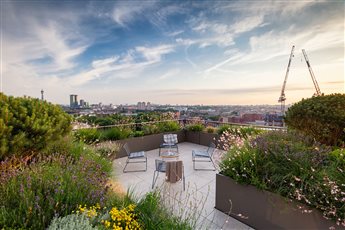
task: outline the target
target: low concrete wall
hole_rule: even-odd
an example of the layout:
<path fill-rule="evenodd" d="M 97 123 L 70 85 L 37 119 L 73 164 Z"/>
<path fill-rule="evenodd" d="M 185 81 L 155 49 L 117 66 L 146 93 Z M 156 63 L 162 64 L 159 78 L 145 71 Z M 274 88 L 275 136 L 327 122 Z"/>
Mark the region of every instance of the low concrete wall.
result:
<path fill-rule="evenodd" d="M 230 178 L 220 174 L 216 174 L 216 193 L 215 208 L 227 214 L 248 225 L 256 229 L 328 229 L 333 225 L 337 229 L 345 229 L 340 226 L 337 226 L 333 221 L 325 219 L 322 215 L 321 212 L 315 209 L 310 213 L 303 213 L 297 206 L 301 206 L 305 209 L 310 210 L 311 208 L 299 203 L 289 200 L 271 192 L 259 190 L 253 186 L 249 185 L 240 185 Z"/>

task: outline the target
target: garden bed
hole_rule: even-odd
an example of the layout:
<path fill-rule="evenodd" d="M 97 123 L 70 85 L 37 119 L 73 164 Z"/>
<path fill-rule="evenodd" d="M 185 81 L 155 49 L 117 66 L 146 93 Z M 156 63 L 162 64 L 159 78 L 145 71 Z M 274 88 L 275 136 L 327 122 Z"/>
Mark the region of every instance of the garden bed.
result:
<path fill-rule="evenodd" d="M 215 208 L 256 229 L 328 229 L 333 226 L 336 229 L 344 229 L 344 227 L 339 226 L 333 221 L 325 219 L 320 211 L 308 207 L 304 205 L 267 191 L 259 190 L 253 186 L 249 185 L 240 185 L 230 178 L 220 174 L 216 174 L 216 193 Z"/>

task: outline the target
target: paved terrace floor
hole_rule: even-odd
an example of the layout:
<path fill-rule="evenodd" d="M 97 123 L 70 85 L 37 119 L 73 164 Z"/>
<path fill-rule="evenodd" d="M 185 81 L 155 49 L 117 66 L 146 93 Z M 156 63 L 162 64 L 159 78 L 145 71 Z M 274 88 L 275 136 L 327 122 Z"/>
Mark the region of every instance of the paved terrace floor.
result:
<path fill-rule="evenodd" d="M 178 143 L 179 152 L 179 156 L 178 160 L 182 160 L 184 165 L 186 189 L 183 192 L 183 185 L 181 181 L 174 183 L 165 182 L 165 173 L 160 173 L 154 189 L 159 189 L 166 206 L 177 216 L 183 218 L 194 216 L 196 223 L 196 229 L 233 229 L 246 230 L 253 229 L 231 217 L 215 209 L 215 179 L 216 171 L 197 171 L 193 170 L 192 155 L 192 150 L 206 150 L 208 147 L 186 142 Z M 159 149 L 147 151 L 147 172 L 131 172 L 123 173 L 122 170 L 125 164 L 127 157 L 116 159 L 113 164 L 114 170 L 114 176 L 116 180 L 120 182 L 124 189 L 131 189 L 138 198 L 151 190 L 153 175 L 155 167 L 155 159 L 161 159 L 159 156 Z M 128 164 L 126 170 L 134 170 L 145 169 L 145 163 L 139 163 L 135 164 Z M 212 168 L 212 162 L 200 163 L 196 162 L 198 168 Z"/>

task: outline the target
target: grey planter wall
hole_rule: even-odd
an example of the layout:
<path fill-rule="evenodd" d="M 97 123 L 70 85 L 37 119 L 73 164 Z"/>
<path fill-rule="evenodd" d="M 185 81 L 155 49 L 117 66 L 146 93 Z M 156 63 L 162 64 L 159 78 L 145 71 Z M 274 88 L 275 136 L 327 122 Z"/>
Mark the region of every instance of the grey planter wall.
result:
<path fill-rule="evenodd" d="M 166 133 L 158 133 L 160 134 L 156 134 L 139 137 L 130 138 L 116 141 L 116 142 L 121 144 L 128 143 L 129 148 L 132 152 L 141 151 L 147 151 L 155 149 L 158 149 L 160 145 L 163 141 L 163 135 Z M 178 141 L 181 142 L 185 142 L 185 135 L 184 131 L 180 131 L 176 132 L 169 132 L 172 133 L 176 133 L 178 136 Z M 115 158 L 119 158 L 127 156 L 127 154 L 123 148 L 122 147 L 119 153 Z"/>
<path fill-rule="evenodd" d="M 298 206 L 307 207 L 294 201 L 290 201 L 276 194 L 269 192 L 256 189 L 254 186 L 248 185 L 240 185 L 230 178 L 220 174 L 216 174 L 216 203 L 215 208 L 227 214 L 231 211 L 230 216 L 231 216 L 248 225 L 256 229 L 329 229 L 329 227 L 333 226 L 337 229 L 345 229 L 336 225 L 333 221 L 325 219 L 319 211 L 315 209 L 310 213 L 302 213 Z M 305 208 L 309 210 L 311 208 Z"/>
<path fill-rule="evenodd" d="M 201 132 L 186 131 L 186 140 L 184 141 L 201 145 L 208 146 L 209 146 L 210 142 L 215 142 L 216 144 L 216 141 L 215 141 L 218 137 L 218 135 L 216 134 Z"/>
<path fill-rule="evenodd" d="M 129 147 L 132 152 L 141 151 L 147 151 L 155 149 L 158 149 L 160 145 L 163 141 L 163 135 L 166 133 L 161 133 L 155 134 L 139 137 L 135 137 L 116 141 L 116 142 L 121 144 L 128 143 Z M 210 142 L 215 142 L 217 145 L 217 138 L 218 138 L 217 134 L 213 134 L 201 132 L 194 132 L 182 130 L 177 132 L 168 132 L 171 133 L 176 133 L 178 136 L 178 143 L 184 142 L 188 142 L 206 146 L 209 146 Z M 128 156 L 122 147 L 120 151 L 116 158 Z"/>

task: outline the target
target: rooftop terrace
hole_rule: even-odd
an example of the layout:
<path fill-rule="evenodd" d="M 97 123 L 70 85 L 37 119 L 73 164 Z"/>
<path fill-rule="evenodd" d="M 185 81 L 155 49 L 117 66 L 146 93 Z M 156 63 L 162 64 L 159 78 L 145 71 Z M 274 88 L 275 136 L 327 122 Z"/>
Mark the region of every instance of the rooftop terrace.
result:
<path fill-rule="evenodd" d="M 186 188 L 183 192 L 183 185 L 181 181 L 174 183 L 165 182 L 165 173 L 160 173 L 154 189 L 160 190 L 166 205 L 176 215 L 183 218 L 191 215 L 195 215 L 196 223 L 196 229 L 253 229 L 248 226 L 229 216 L 215 209 L 215 176 L 217 171 L 197 171 L 193 169 L 192 154 L 192 150 L 206 150 L 207 147 L 200 145 L 187 142 L 178 143 L 179 152 L 179 156 L 178 160 L 182 160 L 184 165 Z M 125 190 L 130 189 L 134 190 L 134 193 L 139 197 L 152 190 L 152 182 L 155 165 L 155 159 L 162 159 L 159 155 L 159 149 L 155 149 L 150 151 L 146 151 L 147 157 L 147 172 L 132 172 L 122 173 L 127 157 L 118 158 L 113 162 L 114 172 L 114 176 L 121 184 Z M 145 169 L 145 163 L 139 164 L 129 164 L 125 170 L 136 170 Z M 212 162 L 201 163 L 197 162 L 197 168 L 212 168 Z M 222 150 L 216 150 L 218 153 Z"/>

